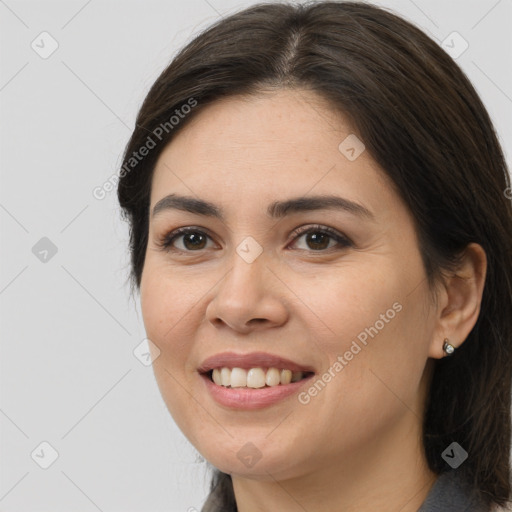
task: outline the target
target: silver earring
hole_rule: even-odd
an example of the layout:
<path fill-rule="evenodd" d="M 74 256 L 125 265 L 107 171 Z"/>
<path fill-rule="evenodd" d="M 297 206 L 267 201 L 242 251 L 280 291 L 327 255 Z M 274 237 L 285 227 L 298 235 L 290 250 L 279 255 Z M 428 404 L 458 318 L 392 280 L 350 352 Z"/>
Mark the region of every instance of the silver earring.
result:
<path fill-rule="evenodd" d="M 448 338 L 445 338 L 444 341 L 443 348 L 444 352 L 448 355 L 452 355 L 454 353 L 455 349 L 455 347 L 451 344 L 449 342 Z"/>

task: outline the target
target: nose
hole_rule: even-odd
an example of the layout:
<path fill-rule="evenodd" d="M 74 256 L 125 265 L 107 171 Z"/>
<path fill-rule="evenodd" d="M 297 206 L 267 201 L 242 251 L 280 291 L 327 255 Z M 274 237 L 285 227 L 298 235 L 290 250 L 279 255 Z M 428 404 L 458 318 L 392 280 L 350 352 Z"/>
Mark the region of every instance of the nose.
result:
<path fill-rule="evenodd" d="M 254 262 L 249 263 L 235 253 L 232 267 L 215 287 L 213 297 L 206 309 L 206 319 L 218 328 L 223 326 L 231 329 L 239 333 L 246 334 L 254 330 L 260 330 L 283 325 L 288 320 L 288 310 L 286 302 L 285 287 L 282 282 L 276 277 L 275 272 L 268 267 L 266 259 L 262 253 Z"/>

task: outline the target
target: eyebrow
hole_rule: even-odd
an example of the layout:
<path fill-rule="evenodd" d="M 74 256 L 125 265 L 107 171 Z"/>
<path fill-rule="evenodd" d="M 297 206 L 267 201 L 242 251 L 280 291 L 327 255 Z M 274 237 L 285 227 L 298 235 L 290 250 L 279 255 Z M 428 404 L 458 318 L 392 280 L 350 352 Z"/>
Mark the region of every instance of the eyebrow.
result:
<path fill-rule="evenodd" d="M 319 195 L 292 198 L 287 200 L 271 202 L 267 209 L 267 213 L 271 218 L 278 219 L 291 214 L 309 211 L 328 209 L 331 210 L 340 210 L 348 212 L 357 216 L 371 220 L 375 220 L 374 214 L 363 205 L 341 197 L 333 195 Z M 175 209 L 203 216 L 216 218 L 220 220 L 224 220 L 224 214 L 222 208 L 210 202 L 199 199 L 189 196 L 183 196 L 175 194 L 170 194 L 158 201 L 155 205 L 152 211 L 152 218 L 164 211 Z"/>

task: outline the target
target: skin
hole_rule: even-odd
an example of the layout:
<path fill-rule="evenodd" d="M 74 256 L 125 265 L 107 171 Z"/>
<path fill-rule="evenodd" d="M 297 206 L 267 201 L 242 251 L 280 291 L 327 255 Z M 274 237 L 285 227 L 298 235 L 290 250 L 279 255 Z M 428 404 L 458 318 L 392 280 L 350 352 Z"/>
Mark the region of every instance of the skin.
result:
<path fill-rule="evenodd" d="M 434 302 L 425 277 L 412 216 L 368 151 L 350 162 L 337 147 L 354 130 L 349 123 L 312 92 L 279 90 L 246 97 L 230 97 L 207 106 L 182 129 L 162 153 L 156 165 L 151 192 L 151 208 L 170 192 L 213 202 L 225 210 L 225 221 L 177 210 L 165 210 L 150 219 L 149 238 L 140 290 L 142 311 L 147 336 L 161 350 L 153 365 L 160 392 L 176 423 L 199 452 L 213 465 L 232 476 L 239 512 L 277 510 L 314 512 L 319 510 L 416 512 L 437 478 L 426 466 L 421 440 L 422 412 L 434 359 L 442 358 L 444 337 L 459 347 L 473 328 L 479 313 L 486 267 L 485 253 L 480 246 L 471 243 L 459 272 L 438 285 Z M 306 406 L 295 395 L 269 407 L 255 411 L 236 411 L 218 405 L 210 396 L 196 370 L 205 358 L 224 351 L 242 352 L 265 351 L 313 366 L 321 377 L 365 328 L 372 326 L 397 302 L 402 308 Z M 373 213 L 373 221 L 337 209 L 295 213 L 277 221 L 265 213 L 269 202 L 314 194 L 334 194 L 360 203 Z M 315 224 L 331 227 L 354 242 L 346 248 L 329 238 L 321 250 L 306 234 L 295 238 L 294 229 Z M 198 250 L 185 235 L 174 240 L 175 252 L 163 250 L 157 243 L 169 232 L 185 225 L 202 229 L 209 237 Z M 252 263 L 247 263 L 235 250 L 250 235 L 264 250 Z M 250 441 L 262 455 L 257 463 L 247 468 L 236 455 Z"/>

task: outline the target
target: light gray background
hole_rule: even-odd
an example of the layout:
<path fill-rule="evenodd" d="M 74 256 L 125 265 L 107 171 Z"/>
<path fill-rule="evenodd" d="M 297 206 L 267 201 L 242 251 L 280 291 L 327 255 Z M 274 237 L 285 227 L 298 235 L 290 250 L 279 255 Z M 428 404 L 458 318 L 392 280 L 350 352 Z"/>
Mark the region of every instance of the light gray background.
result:
<path fill-rule="evenodd" d="M 102 200 L 95 199 L 91 191 L 116 173 L 138 109 L 151 84 L 181 46 L 215 19 L 256 2 L 228 0 L 134 1 L 90 0 L 46 1 L 0 0 L 0 78 L 1 180 L 0 203 L 1 266 L 0 277 L 1 328 L 0 465 L 0 512 L 120 511 L 131 512 L 199 510 L 207 493 L 209 478 L 200 459 L 173 422 L 160 396 L 150 365 L 145 367 L 132 353 L 145 337 L 139 306 L 130 301 L 126 278 L 128 270 L 127 227 L 120 221 L 115 190 Z M 458 31 L 470 46 L 457 60 L 475 85 L 489 111 L 508 157 L 511 153 L 512 127 L 512 39 L 511 35 L 512 1 L 387 0 L 374 2 L 389 7 L 414 22 L 440 43 L 453 31 Z M 32 41 L 50 48 L 37 37 L 45 30 L 58 42 L 58 50 L 45 60 L 31 48 Z M 43 237 L 48 237 L 59 251 L 44 263 L 31 250 Z M 50 452 L 38 446 L 46 440 L 60 455 L 48 469 L 42 469 L 30 456 L 35 449 L 41 462 Z"/>

